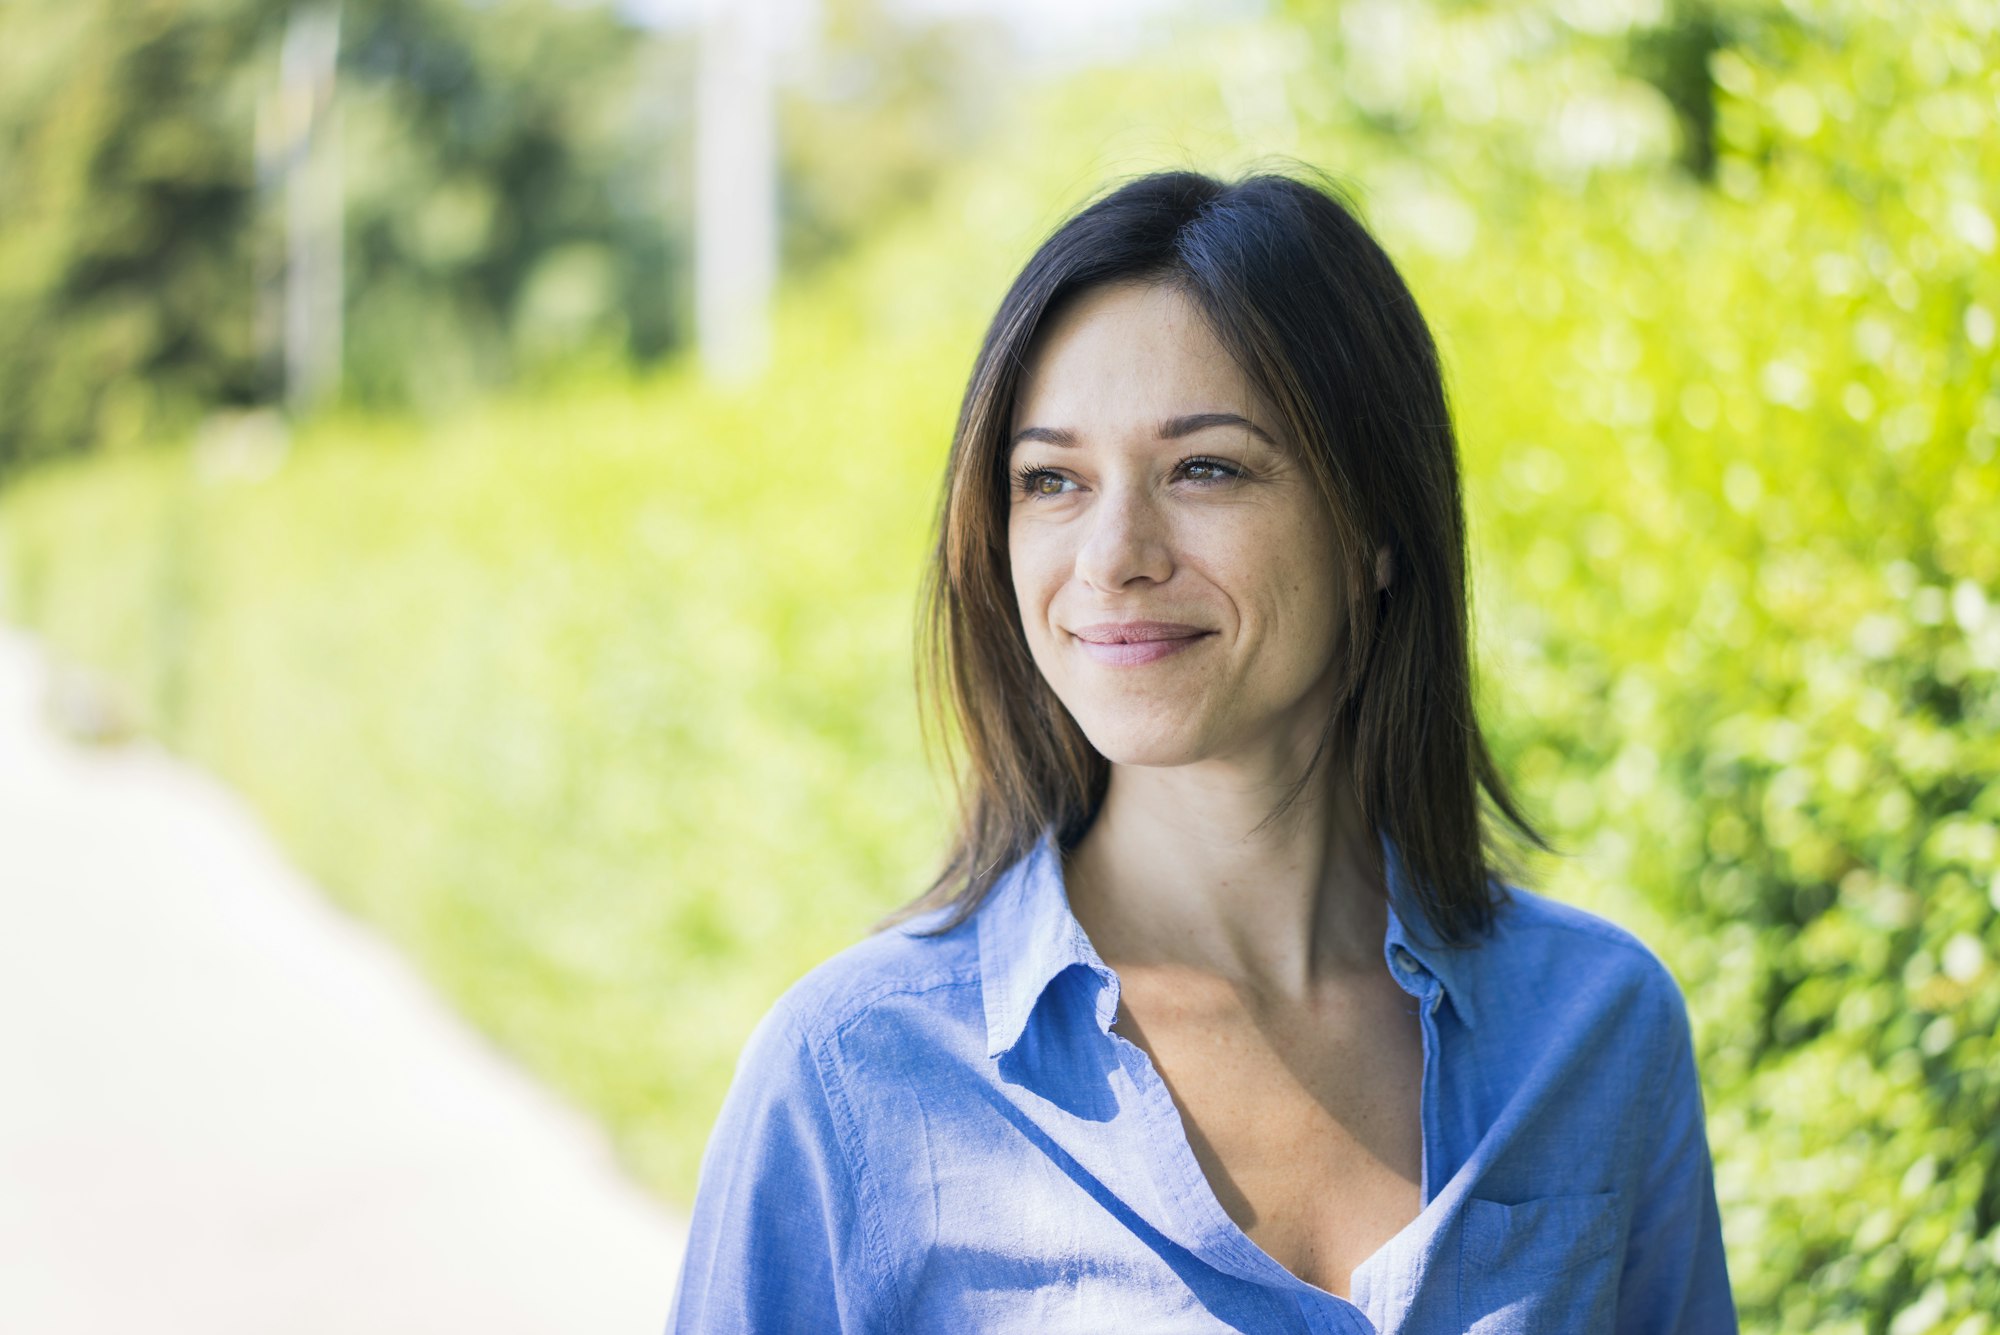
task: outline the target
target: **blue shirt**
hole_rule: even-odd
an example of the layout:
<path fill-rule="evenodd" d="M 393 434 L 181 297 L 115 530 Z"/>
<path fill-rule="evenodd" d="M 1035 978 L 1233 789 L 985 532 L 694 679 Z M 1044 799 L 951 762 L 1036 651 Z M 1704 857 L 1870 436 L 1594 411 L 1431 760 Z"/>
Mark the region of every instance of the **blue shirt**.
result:
<path fill-rule="evenodd" d="M 1421 1213 L 1351 1274 L 1352 1302 L 1300 1280 L 1265 1253 L 1225 1213 L 1194 1157 L 1172 1098 L 1145 1052 L 1112 1030 L 1120 987 L 1069 909 L 1055 840 L 1048 831 L 965 924 L 936 937 L 915 934 L 940 914 L 876 934 L 814 969 L 779 1000 L 748 1040 L 704 1158 L 669 1332 L 1305 1332 L 1518 1335 L 1736 1331 L 1684 996 L 1666 967 L 1635 937 L 1604 919 L 1514 886 L 1481 945 L 1456 951 L 1429 943 L 1393 845 L 1384 840 L 1390 896 L 1383 961 L 1420 1007 L 1423 1044 Z"/>

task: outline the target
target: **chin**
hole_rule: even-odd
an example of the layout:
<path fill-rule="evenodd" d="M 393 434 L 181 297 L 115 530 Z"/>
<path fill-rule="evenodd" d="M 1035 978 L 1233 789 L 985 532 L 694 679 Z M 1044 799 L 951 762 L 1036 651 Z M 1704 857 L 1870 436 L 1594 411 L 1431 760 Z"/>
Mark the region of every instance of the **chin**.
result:
<path fill-rule="evenodd" d="M 1080 716 L 1072 712 L 1090 744 L 1112 764 L 1163 768 L 1189 764 L 1202 758 L 1207 753 L 1205 731 L 1189 718 L 1166 719 L 1122 716 L 1104 712 Z"/>

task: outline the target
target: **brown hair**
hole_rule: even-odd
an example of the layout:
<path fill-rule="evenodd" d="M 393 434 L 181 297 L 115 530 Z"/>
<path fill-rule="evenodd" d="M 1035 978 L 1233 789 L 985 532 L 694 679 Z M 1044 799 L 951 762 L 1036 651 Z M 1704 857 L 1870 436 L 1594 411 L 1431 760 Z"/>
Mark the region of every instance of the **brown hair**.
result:
<path fill-rule="evenodd" d="M 1512 800 L 1483 739 L 1473 706 L 1464 530 L 1456 448 L 1436 346 L 1406 284 L 1330 179 L 1307 167 L 1314 184 L 1266 171 L 1229 183 L 1192 171 L 1164 171 L 1136 178 L 1068 218 L 1042 243 L 1015 280 L 986 332 L 965 392 L 949 457 L 920 621 L 920 689 L 938 733 L 955 716 L 966 761 L 957 779 L 961 822 L 945 865 L 926 892 L 888 921 L 950 906 L 935 930 L 960 924 L 1052 822 L 1065 849 L 1082 839 L 1106 793 L 1110 768 L 1042 678 L 1029 653 L 1011 583 L 1007 541 L 1006 434 L 1035 335 L 1061 307 L 1087 290 L 1124 280 L 1165 283 L 1190 299 L 1279 416 L 1326 500 L 1346 579 L 1349 628 L 1338 699 L 1307 769 L 1272 815 L 1292 807 L 1328 753 L 1343 753 L 1367 828 L 1394 841 L 1423 911 L 1438 936 L 1455 945 L 1485 935 L 1512 871 L 1495 836 L 1502 821 L 1533 847 L 1550 848 Z M 1376 588 L 1373 552 L 1386 542 L 1395 574 L 1388 589 Z"/>

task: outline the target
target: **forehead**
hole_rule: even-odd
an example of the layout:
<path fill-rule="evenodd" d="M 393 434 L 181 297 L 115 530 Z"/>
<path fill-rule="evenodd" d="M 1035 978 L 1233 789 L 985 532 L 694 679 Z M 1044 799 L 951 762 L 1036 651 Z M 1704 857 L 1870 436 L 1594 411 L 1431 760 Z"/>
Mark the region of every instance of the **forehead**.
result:
<path fill-rule="evenodd" d="M 1106 427 L 1208 410 L 1234 410 L 1255 421 L 1270 423 L 1270 413 L 1239 364 L 1220 343 L 1193 302 L 1173 288 L 1161 284 L 1127 282 L 1089 290 L 1075 298 L 1042 327 L 1031 345 L 1015 400 L 1012 431 L 1028 426 L 1087 429 L 1093 424 Z"/>

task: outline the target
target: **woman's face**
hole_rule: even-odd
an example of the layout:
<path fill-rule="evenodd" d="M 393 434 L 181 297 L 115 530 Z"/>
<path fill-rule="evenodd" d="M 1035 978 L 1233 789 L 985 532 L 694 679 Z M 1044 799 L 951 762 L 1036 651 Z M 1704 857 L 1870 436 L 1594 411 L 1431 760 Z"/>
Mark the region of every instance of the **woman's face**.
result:
<path fill-rule="evenodd" d="M 1186 298 L 1161 285 L 1127 283 L 1090 290 L 1042 330 L 1026 369 L 1010 430 L 1008 539 L 1013 586 L 1030 650 L 1041 673 L 1096 749 L 1116 764 L 1175 767 L 1210 759 L 1283 768 L 1303 759 L 1333 704 L 1333 662 L 1345 625 L 1331 525 L 1309 475 L 1292 454 L 1273 413 Z"/>

